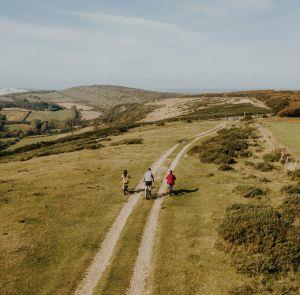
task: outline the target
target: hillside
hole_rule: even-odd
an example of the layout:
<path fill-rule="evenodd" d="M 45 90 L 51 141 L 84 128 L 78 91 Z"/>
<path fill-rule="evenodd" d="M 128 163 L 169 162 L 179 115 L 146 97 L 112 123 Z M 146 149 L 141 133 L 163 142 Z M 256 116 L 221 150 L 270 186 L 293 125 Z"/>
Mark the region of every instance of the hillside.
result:
<path fill-rule="evenodd" d="M 105 109 L 121 104 L 150 102 L 155 100 L 181 96 L 180 94 L 151 91 L 120 86 L 104 85 L 94 85 L 90 86 L 79 86 L 70 88 L 60 91 L 56 90 L 50 91 L 34 91 L 17 94 L 17 93 L 5 95 L 5 97 L 0 96 L 0 100 L 22 99 L 35 100 L 42 100 L 54 102 L 68 102 L 80 103 Z"/>

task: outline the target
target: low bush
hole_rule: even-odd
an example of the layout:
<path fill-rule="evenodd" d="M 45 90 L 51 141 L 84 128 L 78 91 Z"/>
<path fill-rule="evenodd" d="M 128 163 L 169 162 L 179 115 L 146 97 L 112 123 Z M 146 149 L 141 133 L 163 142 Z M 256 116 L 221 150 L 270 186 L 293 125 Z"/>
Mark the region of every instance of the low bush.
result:
<path fill-rule="evenodd" d="M 228 208 L 225 217 L 219 227 L 218 231 L 226 246 L 223 246 L 223 250 L 232 254 L 234 263 L 238 270 L 251 276 L 261 274 L 271 274 L 290 271 L 296 271 L 299 266 L 300 260 L 300 253 L 299 232 L 296 234 L 298 230 L 289 222 L 285 219 L 283 214 L 279 212 L 270 206 L 261 205 L 235 204 Z"/>
<path fill-rule="evenodd" d="M 265 206 L 239 204 L 228 208 L 225 218 L 219 228 L 219 233 L 224 240 L 233 244 L 234 245 L 242 245 L 247 248 L 251 249 L 252 252 L 257 253 L 270 249 L 274 243 L 284 241 L 284 231 L 287 231 L 286 224 L 282 219 L 280 213 L 271 207 Z"/>
<path fill-rule="evenodd" d="M 218 132 L 217 136 L 207 140 L 202 143 L 201 145 L 193 147 L 189 152 L 189 154 L 197 156 L 201 161 L 205 163 L 226 164 L 233 164 L 237 161 L 234 159 L 243 156 L 247 152 L 248 146 L 247 140 L 254 130 L 250 128 L 238 128 L 234 127 L 229 129 L 224 129 Z"/>
<path fill-rule="evenodd" d="M 297 182 L 299 183 L 287 185 L 285 186 L 281 189 L 282 191 L 287 193 L 290 194 L 300 194 L 300 182 Z"/>
<path fill-rule="evenodd" d="M 267 193 L 259 187 L 244 185 L 239 185 L 233 190 L 236 192 L 242 195 L 243 197 L 248 198 L 259 198 Z"/>
<path fill-rule="evenodd" d="M 219 171 L 230 171 L 235 169 L 231 166 L 227 164 L 220 164 L 218 168 Z"/>
<path fill-rule="evenodd" d="M 119 141 L 111 143 L 111 146 L 125 145 L 140 144 L 143 142 L 143 139 L 139 138 L 134 138 L 130 139 L 126 139 Z"/>
<path fill-rule="evenodd" d="M 268 179 L 269 178 L 264 177 L 260 179 L 260 182 L 265 183 L 269 183 L 272 181 Z"/>
<path fill-rule="evenodd" d="M 293 102 L 285 108 L 279 112 L 278 113 L 279 116 L 284 117 L 300 117 L 300 102 Z"/>
<path fill-rule="evenodd" d="M 279 151 L 275 151 L 277 152 L 272 152 L 264 155 L 263 158 L 264 161 L 267 162 L 278 162 L 281 158 L 281 152 Z"/>
<path fill-rule="evenodd" d="M 287 276 L 283 276 L 277 280 L 271 279 L 273 278 L 268 275 L 260 277 L 258 280 L 257 278 L 253 279 L 249 282 L 243 286 L 234 287 L 229 291 L 229 295 L 265 295 L 269 294 L 282 295 L 297 295 L 300 293 L 300 289 L 298 281 L 293 277 Z"/>
<path fill-rule="evenodd" d="M 188 142 L 188 139 L 186 138 L 180 138 L 182 139 L 178 139 L 177 142 L 178 143 L 183 143 Z"/>
<path fill-rule="evenodd" d="M 294 171 L 288 171 L 287 175 L 288 173 L 288 177 L 289 176 L 293 179 L 291 180 L 295 180 L 300 179 L 300 170 L 296 170 Z"/>
<path fill-rule="evenodd" d="M 255 165 L 253 162 L 249 161 L 245 161 L 244 163 L 245 165 L 250 167 L 254 167 Z"/>
<path fill-rule="evenodd" d="M 263 172 L 273 171 L 272 170 L 274 169 L 274 165 L 273 165 L 268 162 L 260 162 L 256 164 L 255 163 L 255 168 Z"/>

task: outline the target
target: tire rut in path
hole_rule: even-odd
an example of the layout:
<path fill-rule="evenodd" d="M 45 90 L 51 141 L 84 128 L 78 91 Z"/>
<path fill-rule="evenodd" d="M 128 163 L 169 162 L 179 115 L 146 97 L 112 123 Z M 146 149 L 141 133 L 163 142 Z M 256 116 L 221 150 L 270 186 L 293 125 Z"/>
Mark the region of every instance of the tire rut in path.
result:
<path fill-rule="evenodd" d="M 128 295 L 143 295 L 152 293 L 148 285 L 147 287 L 147 281 L 150 277 L 152 266 L 151 264 L 153 251 L 152 251 L 154 243 L 155 237 L 159 214 L 163 200 L 163 198 L 155 200 L 148 219 L 144 229 L 142 240 L 139 249 L 137 258 L 134 267 L 133 275 L 130 282 L 130 286 L 127 292 Z M 179 152 L 176 157 L 171 164 L 168 170 L 174 170 L 182 157 L 188 148 L 198 140 L 215 132 L 224 128 L 223 123 L 214 128 L 205 132 L 199 134 L 189 143 L 184 146 Z M 164 179 L 162 184 L 159 190 L 159 194 L 164 194 L 166 187 L 166 180 Z"/>
<path fill-rule="evenodd" d="M 104 240 L 101 245 L 99 250 L 94 257 L 90 265 L 87 270 L 84 278 L 76 290 L 74 295 L 87 295 L 92 294 L 94 289 L 99 281 L 103 273 L 109 264 L 115 247 L 128 218 L 132 212 L 135 206 L 140 199 L 141 192 L 133 194 L 129 197 L 127 202 L 122 208 L 118 216 L 110 229 L 106 235 Z M 152 166 L 152 171 L 155 176 L 162 171 L 160 171 L 164 162 L 180 144 L 176 144 L 165 152 Z M 138 191 L 143 189 L 143 178 L 138 185 L 135 190 Z"/>

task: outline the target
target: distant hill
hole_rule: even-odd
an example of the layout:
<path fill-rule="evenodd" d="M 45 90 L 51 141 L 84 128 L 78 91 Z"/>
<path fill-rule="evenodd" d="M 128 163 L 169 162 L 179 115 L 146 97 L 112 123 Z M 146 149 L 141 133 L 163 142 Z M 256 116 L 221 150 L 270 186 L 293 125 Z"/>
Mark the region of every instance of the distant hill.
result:
<path fill-rule="evenodd" d="M 23 93 L 27 91 L 25 90 L 13 88 L 3 88 L 5 89 L 0 89 L 0 96 L 9 94 L 18 93 Z"/>
<path fill-rule="evenodd" d="M 135 103 L 141 103 L 150 102 L 161 99 L 181 96 L 183 94 L 165 92 L 151 91 L 133 88 L 119 86 L 105 85 L 93 85 L 91 86 L 81 86 L 69 88 L 61 91 L 56 90 L 48 91 L 32 91 L 24 93 L 16 93 L 5 95 L 5 97 L 0 97 L 0 100 L 8 99 L 6 100 L 16 99 L 41 100 L 56 102 L 68 102 L 81 103 L 100 107 L 101 108 L 110 108 L 120 104 Z"/>

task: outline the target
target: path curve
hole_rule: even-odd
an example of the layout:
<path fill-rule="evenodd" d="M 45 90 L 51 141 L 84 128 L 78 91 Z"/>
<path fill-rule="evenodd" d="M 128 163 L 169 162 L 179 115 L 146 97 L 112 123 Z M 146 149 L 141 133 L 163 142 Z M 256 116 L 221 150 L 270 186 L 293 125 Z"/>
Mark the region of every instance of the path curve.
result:
<path fill-rule="evenodd" d="M 101 277 L 103 273 L 109 264 L 115 247 L 128 218 L 136 205 L 140 199 L 141 192 L 133 194 L 129 197 L 127 202 L 122 208 L 118 216 L 110 229 L 107 234 L 99 250 L 96 254 L 92 262 L 88 268 L 86 274 L 84 278 L 76 290 L 74 295 L 89 295 L 93 293 L 93 291 Z M 177 148 L 179 144 L 176 144 L 165 152 L 152 166 L 152 171 L 154 175 L 159 174 L 164 162 L 173 151 Z M 138 185 L 135 190 L 143 189 L 143 178 Z"/>
<path fill-rule="evenodd" d="M 163 198 L 155 200 L 148 219 L 144 229 L 142 240 L 139 249 L 137 258 L 134 267 L 133 275 L 130 282 L 130 286 L 127 292 L 128 295 L 141 295 L 150 294 L 150 289 L 147 285 L 147 280 L 149 279 L 151 272 L 152 251 L 155 237 L 159 214 L 163 200 Z M 179 152 L 176 157 L 171 164 L 168 170 L 174 170 L 182 157 L 190 146 L 200 139 L 224 128 L 224 123 L 214 128 L 205 132 L 199 134 L 189 143 L 184 146 Z M 165 177 L 159 190 L 159 194 L 164 193 L 166 188 L 166 182 Z"/>

